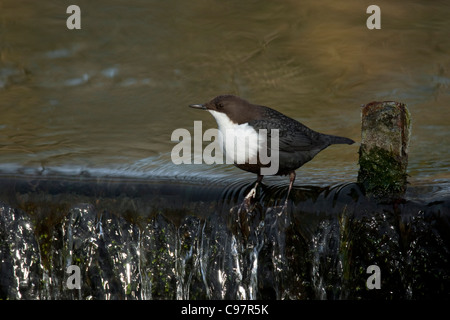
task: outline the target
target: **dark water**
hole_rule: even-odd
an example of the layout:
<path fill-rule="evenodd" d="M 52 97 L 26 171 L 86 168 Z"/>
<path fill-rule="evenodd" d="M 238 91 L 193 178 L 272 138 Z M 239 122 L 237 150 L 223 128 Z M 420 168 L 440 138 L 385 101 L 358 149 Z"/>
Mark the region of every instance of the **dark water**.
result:
<path fill-rule="evenodd" d="M 366 29 L 368 1 L 286 1 L 282 2 L 238 1 L 76 1 L 81 9 L 81 30 L 66 29 L 66 2 L 0 1 L 0 299 L 394 299 L 449 298 L 450 243 L 449 234 L 450 85 L 450 4 L 446 1 L 398 1 L 378 4 L 382 12 L 381 30 Z M 194 121 L 202 120 L 204 129 L 217 126 L 211 116 L 186 107 L 192 103 L 202 103 L 221 93 L 235 93 L 255 103 L 271 106 L 320 132 L 345 136 L 360 142 L 360 105 L 376 100 L 393 100 L 406 103 L 412 115 L 412 133 L 409 151 L 409 188 L 401 199 L 380 200 L 368 197 L 356 182 L 358 170 L 358 145 L 332 146 L 297 171 L 297 179 L 286 211 L 281 210 L 287 187 L 287 177 L 266 177 L 254 208 L 245 212 L 239 208 L 255 177 L 229 165 L 174 165 L 170 159 L 172 131 L 181 127 L 193 132 Z M 382 268 L 382 290 L 366 289 L 367 267 L 374 264 Z M 66 287 L 68 265 L 79 265 L 83 281 L 81 290 L 71 290 Z"/>
<path fill-rule="evenodd" d="M 171 163 L 170 152 L 175 143 L 170 141 L 171 132 L 178 127 L 192 131 L 194 120 L 203 120 L 205 129 L 216 125 L 210 114 L 188 109 L 187 104 L 203 102 L 218 94 L 233 93 L 260 104 L 271 106 L 321 132 L 342 135 L 360 141 L 360 105 L 375 100 L 394 100 L 408 104 L 413 120 L 409 171 L 412 181 L 449 181 L 449 71 L 450 66 L 448 33 L 450 6 L 447 1 L 401 1 L 380 4 L 382 15 L 382 30 L 367 30 L 366 25 L 368 1 L 347 1 L 338 5 L 332 1 L 287 1 L 283 2 L 199 1 L 191 3 L 175 1 L 80 1 L 82 30 L 67 30 L 66 4 L 56 1 L 2 1 L 0 13 L 0 110 L 0 171 L 36 174 L 56 172 L 73 176 L 85 171 L 96 176 L 152 177 L 176 174 L 189 177 L 210 175 L 227 178 L 241 172 L 232 167 L 200 165 L 177 167 Z M 356 178 L 358 145 L 328 148 L 298 172 L 304 184 L 328 185 L 330 181 L 345 182 Z"/>

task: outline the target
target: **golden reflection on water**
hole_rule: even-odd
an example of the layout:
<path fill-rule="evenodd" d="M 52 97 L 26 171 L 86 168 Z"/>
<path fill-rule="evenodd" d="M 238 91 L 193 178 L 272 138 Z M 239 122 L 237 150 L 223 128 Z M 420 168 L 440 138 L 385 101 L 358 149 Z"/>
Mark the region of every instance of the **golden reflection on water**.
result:
<path fill-rule="evenodd" d="M 409 172 L 413 179 L 449 179 L 450 79 L 449 3 L 444 1 L 378 1 L 381 11 L 381 30 L 368 30 L 366 25 L 368 1 L 295 1 L 283 2 L 201 1 L 188 4 L 182 1 L 79 1 L 82 14 L 82 30 L 68 30 L 65 25 L 67 4 L 59 3 L 7 0 L 0 5 L 0 96 L 0 159 L 2 172 L 27 166 L 41 171 L 47 168 L 73 168 L 73 173 L 93 169 L 120 170 L 124 175 L 140 168 L 144 174 L 156 169 L 169 175 L 174 170 L 168 155 L 174 144 L 169 139 L 175 128 L 192 129 L 194 120 L 203 120 L 205 129 L 216 125 L 211 117 L 186 108 L 188 104 L 203 102 L 218 94 L 235 93 L 255 103 L 271 106 L 321 132 L 342 135 L 360 141 L 360 105 L 375 100 L 396 100 L 407 104 L 413 117 Z M 329 180 L 331 176 L 342 174 L 338 179 L 351 180 L 356 177 L 358 145 L 328 148 L 300 170 L 302 175 Z M 207 170 L 235 174 L 235 170 L 217 166 Z M 193 174 L 203 174 L 201 167 L 178 169 Z"/>

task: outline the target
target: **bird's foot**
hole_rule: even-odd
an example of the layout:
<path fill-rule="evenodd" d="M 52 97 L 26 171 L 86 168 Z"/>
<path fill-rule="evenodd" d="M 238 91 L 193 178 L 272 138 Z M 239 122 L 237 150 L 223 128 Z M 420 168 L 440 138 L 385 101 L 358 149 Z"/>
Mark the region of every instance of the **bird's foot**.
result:
<path fill-rule="evenodd" d="M 280 217 L 287 214 L 288 210 L 288 202 L 286 199 L 282 205 L 280 204 L 273 207 L 273 209 L 278 217 Z"/>
<path fill-rule="evenodd" d="M 245 196 L 243 203 L 243 205 L 246 211 L 251 211 L 250 208 L 251 208 L 253 203 L 252 203 L 256 197 L 256 185 L 255 187 L 251 189 L 249 193 Z"/>
<path fill-rule="evenodd" d="M 282 207 L 281 208 L 280 215 L 287 212 L 288 203 L 288 199 L 286 199 Z"/>

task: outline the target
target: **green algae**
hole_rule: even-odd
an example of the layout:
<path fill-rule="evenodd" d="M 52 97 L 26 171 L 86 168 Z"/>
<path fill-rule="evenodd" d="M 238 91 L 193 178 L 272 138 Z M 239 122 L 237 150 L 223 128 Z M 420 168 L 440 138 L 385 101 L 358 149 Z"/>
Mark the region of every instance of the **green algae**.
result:
<path fill-rule="evenodd" d="M 378 197 L 395 197 L 405 193 L 407 182 L 408 147 L 411 130 L 411 116 L 405 104 L 392 101 L 385 101 L 383 102 L 373 102 L 363 106 L 362 113 L 362 140 L 359 152 L 359 162 L 360 168 L 357 181 L 363 185 L 367 194 L 371 194 Z"/>
<path fill-rule="evenodd" d="M 397 156 L 392 152 L 378 147 L 374 147 L 367 151 L 365 146 L 361 146 L 360 151 L 360 156 L 359 160 L 360 168 L 358 178 L 358 182 L 362 184 L 367 192 L 376 196 L 385 196 L 402 194 L 406 190 L 407 178 L 406 167 L 404 163 L 398 160 Z"/>

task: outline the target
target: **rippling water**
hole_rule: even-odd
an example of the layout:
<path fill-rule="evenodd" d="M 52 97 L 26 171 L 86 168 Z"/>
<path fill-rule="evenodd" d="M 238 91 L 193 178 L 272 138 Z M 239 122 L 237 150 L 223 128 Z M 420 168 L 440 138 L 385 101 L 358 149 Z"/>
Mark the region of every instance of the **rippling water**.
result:
<path fill-rule="evenodd" d="M 332 1 L 287 1 L 283 2 L 229 1 L 198 1 L 188 4 L 184 1 L 77 1 L 81 9 L 82 30 L 67 30 L 67 3 L 5 0 L 0 3 L 0 172 L 22 174 L 113 175 L 127 177 L 175 176 L 190 179 L 201 177 L 246 180 L 255 178 L 231 166 L 173 165 L 169 153 L 175 144 L 170 138 L 174 128 L 185 128 L 193 132 L 193 120 L 202 120 L 204 129 L 216 126 L 209 114 L 186 108 L 189 103 L 202 103 L 219 94 L 232 92 L 256 103 L 271 106 L 319 131 L 360 140 L 360 105 L 375 100 L 394 100 L 407 103 L 413 118 L 409 168 L 412 183 L 449 181 L 450 134 L 450 42 L 448 38 L 450 27 L 450 4 L 446 1 L 400 1 L 379 4 L 382 12 L 382 30 L 367 30 L 366 25 L 368 1 L 347 1 L 343 4 Z M 298 184 L 325 184 L 356 180 L 358 144 L 351 146 L 331 146 L 298 171 Z M 285 183 L 284 178 L 271 178 L 276 183 Z"/>

